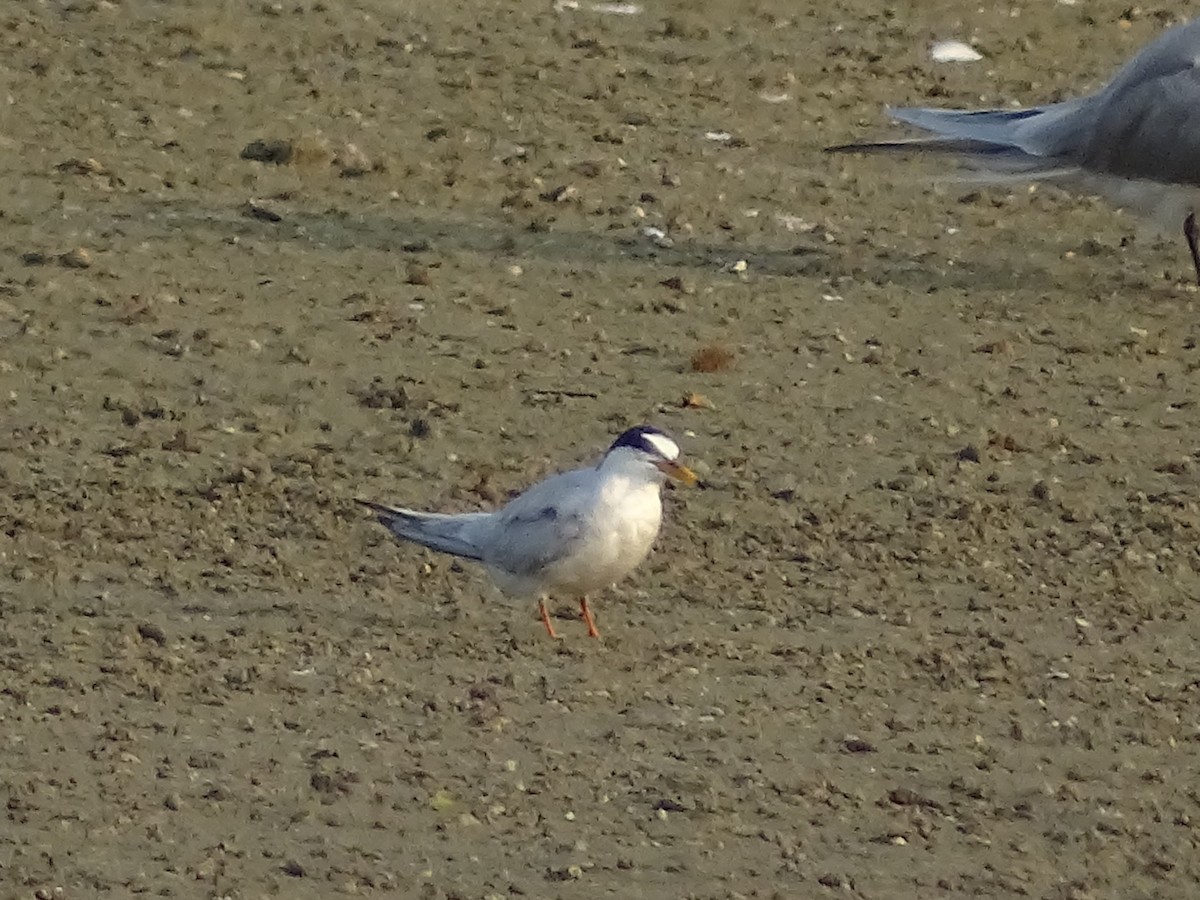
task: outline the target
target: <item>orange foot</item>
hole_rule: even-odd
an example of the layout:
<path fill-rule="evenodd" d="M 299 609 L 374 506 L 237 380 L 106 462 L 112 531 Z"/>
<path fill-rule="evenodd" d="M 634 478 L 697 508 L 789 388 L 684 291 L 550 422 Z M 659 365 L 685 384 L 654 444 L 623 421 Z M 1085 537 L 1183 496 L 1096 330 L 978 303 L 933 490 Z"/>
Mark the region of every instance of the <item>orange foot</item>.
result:
<path fill-rule="evenodd" d="M 539 599 L 539 611 L 541 619 L 550 637 L 554 639 L 558 637 L 552 625 L 544 599 Z"/>
<path fill-rule="evenodd" d="M 580 609 L 588 630 L 588 636 L 594 638 L 599 638 L 600 634 L 596 627 L 588 605 L 586 597 L 580 599 Z"/>

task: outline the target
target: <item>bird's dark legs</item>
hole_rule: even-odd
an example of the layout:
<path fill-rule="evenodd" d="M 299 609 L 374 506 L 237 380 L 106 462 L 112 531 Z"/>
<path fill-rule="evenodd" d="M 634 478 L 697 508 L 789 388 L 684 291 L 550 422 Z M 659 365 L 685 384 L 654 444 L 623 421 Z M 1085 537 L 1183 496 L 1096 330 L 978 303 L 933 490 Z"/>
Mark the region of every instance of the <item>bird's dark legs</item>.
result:
<path fill-rule="evenodd" d="M 1197 278 L 1197 283 L 1200 284 L 1200 248 L 1198 248 L 1198 236 L 1200 236 L 1200 228 L 1198 228 L 1195 213 L 1189 213 L 1184 222 L 1184 233 L 1192 258 Z"/>
<path fill-rule="evenodd" d="M 539 598 L 539 611 L 541 619 L 548 633 L 551 638 L 557 638 L 557 635 L 553 627 L 546 607 L 544 598 Z"/>
<path fill-rule="evenodd" d="M 583 618 L 587 626 L 588 632 L 588 636 L 594 638 L 599 638 L 600 634 L 596 627 L 589 608 L 586 597 L 580 598 L 580 607 Z"/>

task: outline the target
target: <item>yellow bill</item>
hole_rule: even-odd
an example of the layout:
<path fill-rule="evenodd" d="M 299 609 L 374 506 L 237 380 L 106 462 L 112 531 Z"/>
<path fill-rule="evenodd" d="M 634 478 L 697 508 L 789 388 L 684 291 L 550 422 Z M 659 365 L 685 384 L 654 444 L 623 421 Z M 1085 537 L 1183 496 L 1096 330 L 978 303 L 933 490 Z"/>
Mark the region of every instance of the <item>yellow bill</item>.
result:
<path fill-rule="evenodd" d="M 656 462 L 657 467 L 671 479 L 689 486 L 695 485 L 698 480 L 697 475 L 690 469 L 684 465 L 676 461 L 670 461 L 664 460 Z"/>

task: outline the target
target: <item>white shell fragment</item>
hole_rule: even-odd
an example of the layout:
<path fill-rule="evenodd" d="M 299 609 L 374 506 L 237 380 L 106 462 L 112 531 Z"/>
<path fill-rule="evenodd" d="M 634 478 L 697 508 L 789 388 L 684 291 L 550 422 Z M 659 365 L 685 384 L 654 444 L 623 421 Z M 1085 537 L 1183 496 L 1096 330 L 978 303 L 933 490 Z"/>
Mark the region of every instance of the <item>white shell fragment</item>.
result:
<path fill-rule="evenodd" d="M 663 248 L 670 248 L 674 246 L 674 242 L 664 230 L 655 226 L 646 226 L 641 230 L 642 235 L 650 240 L 656 245 Z"/>
<path fill-rule="evenodd" d="M 595 12 L 600 14 L 619 15 L 636 15 L 641 13 L 642 8 L 638 3 L 618 2 L 604 2 L 590 4 L 590 9 Z"/>
<path fill-rule="evenodd" d="M 981 60 L 984 56 L 969 45 L 960 41 L 947 40 L 935 42 L 930 49 L 930 57 L 937 62 L 972 62 Z"/>
<path fill-rule="evenodd" d="M 806 220 L 799 216 L 785 213 L 775 213 L 775 220 L 789 232 L 796 232 L 809 233 L 815 230 L 817 225 Z"/>
<path fill-rule="evenodd" d="M 642 6 L 636 3 L 628 2 L 603 2 L 581 3 L 577 0 L 556 0 L 555 10 L 560 13 L 569 10 L 586 10 L 600 14 L 615 15 L 636 15 L 642 13 Z"/>

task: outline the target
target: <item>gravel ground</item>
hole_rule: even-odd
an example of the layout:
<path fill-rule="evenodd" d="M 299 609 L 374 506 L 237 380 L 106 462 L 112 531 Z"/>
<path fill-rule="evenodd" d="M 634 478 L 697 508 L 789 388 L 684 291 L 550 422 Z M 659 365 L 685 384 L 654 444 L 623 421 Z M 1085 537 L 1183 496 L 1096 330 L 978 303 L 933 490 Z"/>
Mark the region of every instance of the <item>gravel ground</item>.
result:
<path fill-rule="evenodd" d="M 10 0 L 0 13 L 0 181 L 0 797 L 0 895 L 38 898 L 388 895 L 427 898 L 1185 897 L 1197 894 L 1197 550 L 1196 289 L 1184 247 L 1085 197 L 931 183 L 920 161 L 822 155 L 823 145 L 887 134 L 883 103 L 978 104 L 1055 99 L 1093 87 L 1181 10 L 1093 0 L 970 8 L 954 3 L 645 2 L 629 10 L 590 3 L 208 2 Z M 504 603 L 476 568 L 394 543 L 352 501 L 357 495 L 445 510 L 487 507 L 548 472 L 593 458 L 621 428 L 643 420 L 671 430 L 706 480 L 701 490 L 671 491 L 661 545 L 639 575 L 593 602 L 604 639 L 590 642 L 565 597 L 557 642 L 546 637 L 532 605 Z M 929 59 L 933 38 L 975 40 L 986 60 L 953 66 Z"/>

